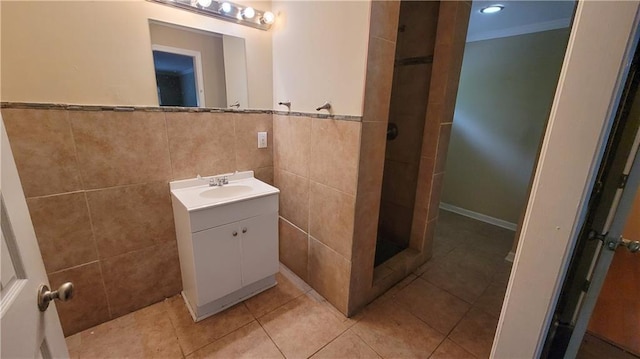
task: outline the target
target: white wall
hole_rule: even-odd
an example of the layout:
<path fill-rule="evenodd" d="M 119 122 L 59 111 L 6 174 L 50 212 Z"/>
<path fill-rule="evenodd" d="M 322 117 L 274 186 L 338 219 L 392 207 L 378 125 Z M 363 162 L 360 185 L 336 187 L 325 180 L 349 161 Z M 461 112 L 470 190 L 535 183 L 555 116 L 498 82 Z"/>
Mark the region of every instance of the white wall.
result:
<path fill-rule="evenodd" d="M 442 202 L 511 223 L 517 223 L 526 202 L 527 191 L 544 129 L 549 115 L 570 31 L 567 28 L 516 36 L 466 43 L 459 89 L 447 158 Z"/>
<path fill-rule="evenodd" d="M 263 31 L 219 20 L 163 5 L 140 0 L 98 2 L 80 1 L 2 2 L 1 34 L 2 101 L 115 105 L 158 105 L 152 56 L 150 46 L 149 19 L 245 38 L 246 43 L 250 108 L 271 108 L 273 101 L 272 31 Z M 259 2 L 254 5 L 263 10 L 269 9 L 270 2 Z"/>
<path fill-rule="evenodd" d="M 330 100 L 335 114 L 350 115 L 362 115 L 370 12 L 370 1 L 274 1 L 272 8 L 278 16 L 278 22 L 273 31 L 273 40 L 274 108 L 286 111 L 286 107 L 278 106 L 278 102 L 288 100 L 292 102 L 292 111 L 315 112 L 315 108 Z"/>

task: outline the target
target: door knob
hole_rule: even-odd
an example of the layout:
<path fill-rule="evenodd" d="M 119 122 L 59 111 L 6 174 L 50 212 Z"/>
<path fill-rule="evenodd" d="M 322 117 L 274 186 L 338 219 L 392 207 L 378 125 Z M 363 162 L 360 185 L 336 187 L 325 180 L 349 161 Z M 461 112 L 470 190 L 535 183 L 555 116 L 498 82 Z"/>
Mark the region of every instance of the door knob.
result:
<path fill-rule="evenodd" d="M 59 287 L 58 290 L 51 291 L 47 285 L 43 284 L 39 287 L 38 292 L 38 296 L 37 300 L 39 311 L 44 312 L 48 308 L 49 304 L 52 300 L 57 299 L 61 301 L 67 301 L 73 297 L 74 289 L 74 285 L 70 282 L 66 282 Z"/>

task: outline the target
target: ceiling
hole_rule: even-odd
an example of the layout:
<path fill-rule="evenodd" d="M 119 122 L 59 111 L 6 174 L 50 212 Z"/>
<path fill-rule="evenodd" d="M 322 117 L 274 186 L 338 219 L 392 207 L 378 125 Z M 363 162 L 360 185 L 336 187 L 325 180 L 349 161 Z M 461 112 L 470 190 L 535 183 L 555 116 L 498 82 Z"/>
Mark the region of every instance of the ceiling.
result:
<path fill-rule="evenodd" d="M 507 0 L 499 1 L 478 0 L 473 1 L 467 38 L 467 42 L 510 36 L 569 27 L 574 11 L 575 1 L 529 1 Z M 493 14 L 480 14 L 480 9 L 493 4 L 499 4 L 504 6 L 504 10 Z"/>

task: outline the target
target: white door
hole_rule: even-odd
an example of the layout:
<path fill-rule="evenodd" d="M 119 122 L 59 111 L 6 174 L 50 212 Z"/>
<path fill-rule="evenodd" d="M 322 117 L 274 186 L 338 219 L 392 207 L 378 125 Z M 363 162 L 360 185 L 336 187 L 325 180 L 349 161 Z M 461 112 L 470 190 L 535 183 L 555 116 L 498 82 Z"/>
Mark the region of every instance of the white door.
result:
<path fill-rule="evenodd" d="M 37 293 L 41 284 L 49 284 L 26 202 L 4 126 L 0 116 L 0 183 L 2 244 L 0 264 L 1 270 L 0 305 L 0 321 L 1 327 L 0 358 L 61 358 L 69 356 L 56 309 L 53 302 L 44 313 L 39 310 L 37 303 Z"/>
<path fill-rule="evenodd" d="M 602 248 L 595 256 L 593 276 L 588 277 L 590 283 L 583 301 L 578 305 L 577 318 L 564 358 L 575 358 L 578 353 L 601 290 L 615 253 L 620 247 L 624 247 L 633 252 L 637 251 L 638 242 L 623 238 L 622 234 L 627 220 L 634 220 L 629 217 L 637 189 L 640 184 L 640 132 L 638 129 L 631 151 L 628 156 L 622 175 L 626 177 L 626 185 L 618 189 L 612 206 L 609 212 L 609 218 L 602 231 L 604 235 Z M 612 308 L 612 310 L 629 310 L 631 306 L 627 308 Z"/>
<path fill-rule="evenodd" d="M 573 21 L 569 42 L 533 181 L 511 274 L 491 354 L 493 358 L 539 358 L 574 244 L 582 224 L 595 173 L 616 107 L 616 97 L 633 54 L 633 46 L 638 25 L 636 21 L 640 1 L 579 1 Z"/>

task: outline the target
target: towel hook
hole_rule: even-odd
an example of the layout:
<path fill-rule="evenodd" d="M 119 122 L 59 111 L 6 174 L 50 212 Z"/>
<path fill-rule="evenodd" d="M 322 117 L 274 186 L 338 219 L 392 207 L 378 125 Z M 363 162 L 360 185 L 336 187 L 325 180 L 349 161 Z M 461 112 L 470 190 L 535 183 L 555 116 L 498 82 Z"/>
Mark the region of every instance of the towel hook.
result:
<path fill-rule="evenodd" d="M 328 101 L 321 106 L 317 108 L 316 107 L 316 111 L 318 111 L 323 110 L 323 109 L 328 111 L 331 112 L 331 107 L 332 109 L 331 103 Z"/>
<path fill-rule="evenodd" d="M 291 101 L 289 100 L 281 102 L 278 103 L 278 105 L 282 106 L 286 106 L 288 109 L 288 111 L 291 111 Z"/>

